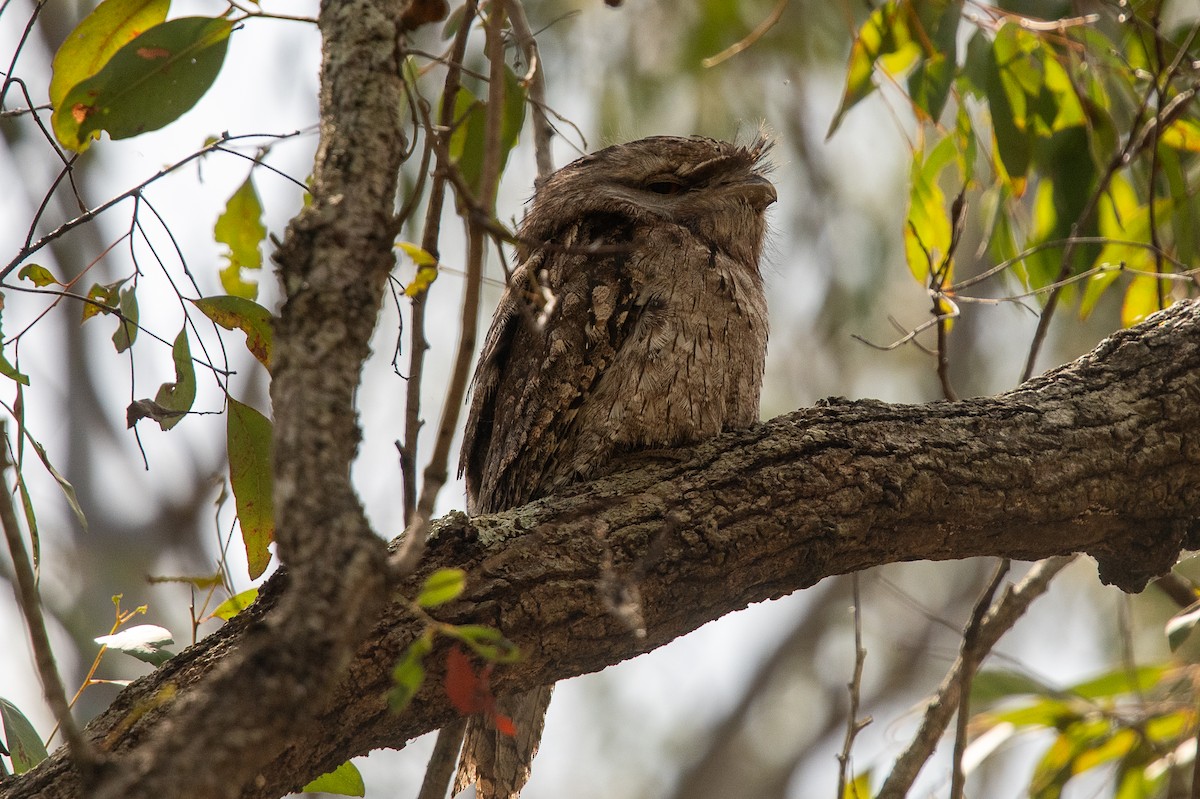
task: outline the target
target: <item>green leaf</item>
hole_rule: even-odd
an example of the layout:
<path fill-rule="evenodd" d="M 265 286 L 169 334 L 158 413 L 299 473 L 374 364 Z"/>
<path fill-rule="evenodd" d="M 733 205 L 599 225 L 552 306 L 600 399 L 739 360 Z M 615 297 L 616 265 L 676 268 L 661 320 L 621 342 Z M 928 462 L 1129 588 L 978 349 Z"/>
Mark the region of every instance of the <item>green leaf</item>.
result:
<path fill-rule="evenodd" d="M 971 684 L 970 703 L 972 708 L 983 708 L 993 705 L 1001 700 L 1021 695 L 1050 696 L 1056 693 L 1052 688 L 1025 673 L 1003 669 L 983 671 L 976 675 Z"/>
<path fill-rule="evenodd" d="M 516 645 L 506 639 L 498 629 L 480 625 L 459 625 L 442 628 L 444 633 L 465 643 L 478 655 L 487 661 L 499 663 L 512 663 L 520 660 L 520 650 Z"/>
<path fill-rule="evenodd" d="M 432 651 L 433 641 L 433 631 L 427 632 L 410 644 L 393 670 L 393 679 L 394 685 L 388 696 L 389 705 L 393 712 L 399 712 L 405 708 L 423 685 L 426 675 L 423 663 L 424 658 Z"/>
<path fill-rule="evenodd" d="M 974 172 L 978 147 L 973 124 L 965 104 L 959 104 L 956 114 L 953 133 L 960 172 L 966 184 L 972 184 L 974 180 Z"/>
<path fill-rule="evenodd" d="M 464 87 L 460 87 L 455 100 L 455 119 L 456 127 L 449 140 L 448 149 L 451 159 L 458 167 L 465 181 L 474 193 L 478 193 L 481 186 L 482 170 L 486 128 L 486 102 L 478 99 Z M 500 153 L 499 171 L 503 172 L 510 151 L 515 144 L 524 120 L 526 91 L 520 80 L 509 68 L 504 67 L 505 83 L 504 108 L 501 120 Z"/>
<path fill-rule="evenodd" d="M 957 60 L 956 36 L 963 7 L 963 0 L 928 0 L 914 4 L 923 35 L 913 38 L 923 47 L 932 46 L 932 52 L 926 51 L 909 77 L 908 84 L 910 96 L 917 108 L 924 112 L 930 121 L 936 123 L 940 117 L 948 98 L 951 85 L 956 74 Z"/>
<path fill-rule="evenodd" d="M 1184 736 L 1191 737 L 1195 732 L 1195 719 L 1194 710 L 1188 706 L 1177 711 L 1152 717 L 1145 722 L 1143 730 L 1147 739 L 1154 744 L 1169 747 L 1175 745 Z"/>
<path fill-rule="evenodd" d="M 30 385 L 30 380 L 28 376 L 22 373 L 12 364 L 8 361 L 7 357 L 0 351 L 0 374 L 26 386 Z"/>
<path fill-rule="evenodd" d="M 1072 764 L 1073 773 L 1080 773 L 1127 756 L 1140 743 L 1140 736 L 1132 729 L 1126 728 L 1113 731 L 1111 736 L 1082 747 Z"/>
<path fill-rule="evenodd" d="M 1070 694 L 1091 700 L 1111 698 L 1128 694 L 1145 692 L 1152 688 L 1170 671 L 1166 665 L 1141 666 L 1132 672 L 1123 667 L 1110 671 L 1065 689 Z"/>
<path fill-rule="evenodd" d="M 19 709 L 8 700 L 0 698 L 0 720 L 3 726 L 6 746 L 10 754 L 14 772 L 21 774 L 31 769 L 47 757 L 48 753 L 34 727 Z"/>
<path fill-rule="evenodd" d="M 1063 700 L 1046 698 L 1036 700 L 1028 704 L 988 715 L 992 723 L 1008 723 L 1018 727 L 1047 728 L 1061 728 L 1079 719 L 1082 711 L 1078 706 Z"/>
<path fill-rule="evenodd" d="M 1030 795 L 1037 798 L 1056 799 L 1071 778 L 1090 769 L 1128 755 L 1140 743 L 1140 734 L 1132 728 L 1120 728 L 1114 720 L 1101 716 L 1090 716 L 1089 718 L 1066 726 L 1038 764 L 1030 784 Z"/>
<path fill-rule="evenodd" d="M 166 431 L 174 427 L 192 407 L 196 396 L 196 383 L 194 367 L 190 353 L 185 324 L 175 340 L 172 351 L 176 377 L 175 383 L 165 383 L 160 386 L 154 402 L 173 414 L 157 420 L 162 430 Z"/>
<path fill-rule="evenodd" d="M 440 32 L 442 40 L 450 40 L 455 36 L 462 22 L 465 12 L 465 5 L 459 5 L 450 12 L 445 21 Z"/>
<path fill-rule="evenodd" d="M 477 190 L 482 164 L 482 153 L 485 119 L 485 103 L 477 99 L 472 92 L 464 86 L 460 86 L 455 96 L 454 118 L 456 126 L 448 141 L 448 153 L 452 162 L 458 165 L 465 181 L 473 190 Z"/>
<path fill-rule="evenodd" d="M 957 163 L 955 142 L 951 135 L 941 139 L 925 158 L 919 153 L 915 154 L 910 174 L 909 209 L 904 228 L 905 255 L 911 272 L 919 283 L 928 286 L 932 270 L 942 269 L 949 252 L 952 238 L 952 225 L 944 194 L 938 182 L 944 167 Z M 949 282 L 952 278 L 952 262 L 946 265 L 943 277 Z"/>
<path fill-rule="evenodd" d="M 228 265 L 220 270 L 220 278 L 225 291 L 231 295 L 250 300 L 256 299 L 259 284 L 243 279 L 242 269 L 260 270 L 262 266 L 262 256 L 260 246 L 266 235 L 266 230 L 261 221 L 263 210 L 251 177 L 249 175 L 227 202 L 226 208 L 215 224 L 214 239 L 228 246 Z"/>
<path fill-rule="evenodd" d="M 998 156 L 1014 196 L 1022 196 L 1025 189 L 1025 176 L 1032 158 L 1032 149 L 1036 134 L 1028 120 L 1028 87 L 1033 91 L 1039 91 L 1041 77 L 1037 61 L 1031 57 L 1031 48 L 1037 49 L 1037 39 L 1016 25 L 1006 24 L 1001 26 L 992 44 L 987 80 L 987 94 Z"/>
<path fill-rule="evenodd" d="M 22 385 L 28 386 L 30 383 L 28 376 L 23 374 L 12 364 L 8 360 L 0 348 L 0 374 L 13 380 Z M 1 319 L 4 307 L 4 295 L 0 292 L 0 317 Z M 0 334 L 0 339 L 2 339 L 2 334 Z"/>
<path fill-rule="evenodd" d="M 71 88 L 96 74 L 119 49 L 146 30 L 166 20 L 170 0 L 104 0 L 76 26 L 64 41 L 54 56 L 49 94 L 51 105 L 58 108 Z"/>
<path fill-rule="evenodd" d="M 1159 147 L 1157 151 L 1160 170 L 1167 181 L 1166 194 L 1173 210 L 1171 223 L 1174 228 L 1174 244 L 1176 256 L 1181 263 L 1194 263 L 1200 248 L 1200 211 L 1185 168 L 1189 168 L 1193 158 L 1185 153 L 1175 151 L 1167 147 Z"/>
<path fill-rule="evenodd" d="M 120 290 L 119 306 L 121 314 L 116 332 L 112 335 L 112 339 L 118 353 L 124 352 L 133 344 L 137 337 L 139 314 L 135 287 Z"/>
<path fill-rule="evenodd" d="M 1103 293 L 1121 275 L 1120 266 L 1135 272 L 1154 272 L 1157 266 L 1153 251 L 1147 246 L 1151 242 L 1148 205 L 1142 204 L 1133 186 L 1125 176 L 1117 174 L 1111 178 L 1108 191 L 1101 195 L 1098 207 L 1098 231 L 1100 236 L 1109 240 L 1100 250 L 1094 261 L 1093 266 L 1112 266 L 1112 270 L 1095 275 L 1089 278 L 1084 288 L 1080 311 L 1083 318 L 1090 314 Z M 1155 201 L 1155 214 L 1160 221 L 1172 214 L 1175 206 L 1175 199 L 1164 197 Z M 1157 295 L 1152 276 L 1141 277 L 1145 282 L 1141 288 L 1149 290 L 1149 295 L 1134 300 L 1152 300 L 1157 311 Z M 1186 195 L 1181 195 L 1181 202 L 1186 202 Z"/>
<path fill-rule="evenodd" d="M 1060 734 L 1046 751 L 1036 767 L 1029 786 L 1029 796 L 1033 799 L 1059 799 L 1067 781 L 1073 775 L 1070 765 L 1077 752 L 1077 745 L 1068 735 Z"/>
<path fill-rule="evenodd" d="M 88 532 L 88 522 L 72 484 L 56 469 L 50 461 L 44 448 L 38 441 L 28 438 L 43 465 L 60 487 L 69 505 L 80 524 L 83 531 Z"/>
<path fill-rule="evenodd" d="M 87 293 L 87 299 L 92 301 L 83 304 L 81 315 L 81 323 L 97 315 L 105 315 L 118 308 L 120 300 L 120 289 L 129 278 L 124 278 L 113 283 L 104 285 L 96 283 L 91 286 Z"/>
<path fill-rule="evenodd" d="M 72 87 L 55 109 L 51 119 L 55 134 L 63 147 L 81 153 L 102 130 L 115 140 L 162 128 L 192 108 L 214 81 L 223 63 L 233 22 L 223 18 L 185 17 L 164 22 L 154 26 L 120 48 L 97 73 Z"/>
<path fill-rule="evenodd" d="M 1126 241 L 1146 241 L 1148 237 L 1148 217 L 1145 207 L 1141 206 L 1135 190 L 1127 178 L 1118 172 L 1112 176 L 1107 190 L 1099 198 L 1097 215 L 1099 235 L 1110 240 L 1101 250 L 1093 266 L 1113 266 L 1112 270 L 1093 275 L 1087 281 L 1083 289 L 1080 310 L 1081 318 L 1087 319 L 1108 287 L 1120 276 L 1120 267 L 1146 268 L 1149 251 L 1145 248 L 1122 243 Z"/>
<path fill-rule="evenodd" d="M 303 791 L 309 793 L 316 793 L 320 792 L 339 795 L 361 797 L 365 796 L 365 784 L 359 771 L 352 762 L 348 761 L 334 770 L 319 777 L 304 786 Z"/>
<path fill-rule="evenodd" d="M 1170 769 L 1149 768 L 1137 763 L 1134 767 L 1122 769 L 1119 773 L 1119 777 L 1113 799 L 1152 799 L 1163 795 L 1163 787 L 1170 774 Z M 1150 776 L 1152 770 L 1155 776 Z"/>
<path fill-rule="evenodd" d="M 1032 204 L 1033 213 L 1032 224 L 1026 242 L 1027 246 L 1061 238 L 1058 233 L 1070 220 L 1064 220 L 1059 213 L 1059 203 L 1056 196 L 1058 188 L 1055 182 L 1048 180 L 1037 181 Z M 1061 263 L 1062 249 L 1051 247 L 1028 255 L 1023 261 L 1024 273 L 1028 288 L 1035 289 L 1043 288 L 1053 282 L 1057 278 Z"/>
<path fill-rule="evenodd" d="M 989 255 L 995 263 L 1011 263 L 1010 269 L 1023 284 L 1027 283 L 1023 265 L 1017 258 L 1018 252 L 1010 214 L 1007 209 L 1008 201 L 1008 193 L 1004 183 L 998 182 L 983 192 L 980 202 L 981 209 L 980 213 L 989 223 L 985 234 Z"/>
<path fill-rule="evenodd" d="M 156 625 L 136 625 L 122 630 L 114 634 L 97 637 L 93 641 L 110 649 L 120 651 L 137 659 L 158 666 L 174 655 L 164 647 L 174 642 L 170 632 L 164 628 Z"/>
<path fill-rule="evenodd" d="M 227 330 L 239 329 L 246 334 L 246 346 L 250 353 L 269 370 L 273 343 L 273 317 L 267 309 L 252 300 L 232 295 L 224 295 L 197 299 L 192 303 L 213 322 Z"/>
<path fill-rule="evenodd" d="M 262 575 L 270 561 L 271 556 L 268 546 L 274 539 L 273 480 L 271 452 L 272 448 L 272 426 L 269 420 L 253 408 L 229 398 L 227 425 L 227 444 L 231 484 L 247 557 L 249 576 L 254 579 Z"/>
<path fill-rule="evenodd" d="M 39 569 L 40 559 L 40 534 L 33 503 L 28 491 L 22 470 L 17 467 L 16 472 L 17 486 L 28 531 L 29 531 L 32 563 L 35 570 Z"/>
<path fill-rule="evenodd" d="M 456 568 L 444 568 L 435 572 L 427 578 L 417 599 L 418 605 L 425 608 L 433 608 L 456 599 L 464 591 L 466 584 L 466 571 Z"/>
<path fill-rule="evenodd" d="M 1167 280 L 1145 275 L 1139 275 L 1132 280 L 1127 288 L 1121 310 L 1121 322 L 1124 327 L 1130 327 L 1142 321 L 1152 314 L 1172 304 L 1171 287 Z"/>
<path fill-rule="evenodd" d="M 1060 132 L 1068 128 L 1084 125 L 1086 118 L 1074 84 L 1067 70 L 1052 51 L 1044 42 L 1040 42 L 1044 71 L 1044 82 L 1038 98 L 1038 107 L 1041 114 L 1040 118 L 1046 127 L 1046 133 Z"/>
<path fill-rule="evenodd" d="M 852 46 L 847 67 L 847 78 L 842 100 L 826 135 L 827 139 L 835 133 L 846 113 L 877 88 L 873 80 L 874 67 L 881 57 L 890 56 L 890 72 L 906 70 L 919 55 L 919 47 L 912 41 L 906 21 L 903 7 L 909 4 L 889 0 L 873 11 L 859 30 Z"/>
<path fill-rule="evenodd" d="M 18 279 L 27 279 L 34 283 L 38 288 L 50 285 L 62 285 L 52 274 L 47 268 L 37 264 L 29 264 L 22 268 L 18 273 Z"/>
<path fill-rule="evenodd" d="M 960 89 L 976 99 L 985 100 L 988 85 L 994 70 L 994 59 L 992 53 L 992 42 L 983 30 L 977 30 L 968 41 L 967 52 L 958 84 Z"/>
<path fill-rule="evenodd" d="M 212 612 L 212 616 L 228 621 L 240 612 L 251 605 L 257 597 L 259 588 L 250 588 L 226 599 Z"/>

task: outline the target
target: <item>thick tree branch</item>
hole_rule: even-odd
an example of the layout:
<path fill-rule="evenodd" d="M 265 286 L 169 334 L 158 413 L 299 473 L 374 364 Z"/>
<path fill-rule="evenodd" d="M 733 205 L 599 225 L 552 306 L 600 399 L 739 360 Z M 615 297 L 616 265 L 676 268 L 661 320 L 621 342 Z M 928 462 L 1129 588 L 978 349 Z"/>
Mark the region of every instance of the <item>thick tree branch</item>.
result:
<path fill-rule="evenodd" d="M 1200 494 L 1200 304 L 1182 303 L 1131 330 L 1119 332 L 1086 357 L 998 397 L 916 406 L 837 400 L 638 465 L 630 470 L 512 511 L 470 520 L 457 512 L 435 522 L 423 568 L 399 592 L 410 597 L 428 570 L 458 564 L 472 577 L 467 596 L 439 610 L 447 622 L 496 624 L 527 651 L 526 660 L 493 675 L 497 691 L 514 691 L 596 670 L 654 648 L 733 610 L 814 584 L 824 577 L 900 560 L 944 560 L 986 555 L 1029 560 L 1083 551 L 1098 559 L 1103 579 L 1134 591 L 1171 566 L 1181 548 L 1195 546 Z M 389 714 L 384 701 L 392 665 L 422 624 L 398 601 L 381 615 L 340 685 L 315 716 L 296 719 L 283 751 L 245 751 L 261 776 L 246 783 L 243 796 L 277 797 L 354 755 L 440 727 L 454 716 L 439 686 L 440 651 L 430 657 L 430 681 L 403 715 Z M 219 701 L 203 676 L 265 633 L 292 576 L 275 576 L 254 608 L 127 689 L 86 731 L 102 750 L 136 752 L 165 730 L 190 695 Z M 0 797 L 77 797 L 73 775 L 59 753 L 33 772 L 0 784 Z M 646 636 L 635 636 L 613 608 L 618 594 L 639 596 Z M 264 711 L 251 704 L 239 708 L 248 720 Z"/>
<path fill-rule="evenodd" d="M 349 480 L 360 437 L 353 400 L 388 275 L 394 265 L 392 246 L 399 227 L 394 205 L 404 145 L 400 115 L 404 99 L 400 67 L 400 6 L 378 0 L 325 0 L 318 19 L 323 39 L 320 108 L 320 141 L 314 167 L 311 204 L 293 219 L 275 257 L 286 297 L 275 330 L 271 388 L 274 422 L 274 496 L 277 554 L 290 571 L 290 590 L 283 593 L 271 618 L 210 671 L 199 690 L 185 690 L 186 682 L 165 682 L 130 706 L 116 731 L 139 719 L 159 718 L 155 733 L 136 747 L 112 747 L 112 737 L 101 739 L 99 750 L 110 755 L 93 796 L 101 799 L 236 797 L 260 780 L 261 767 L 286 750 L 294 726 L 304 726 L 327 700 L 387 601 L 386 550 L 371 530 Z"/>

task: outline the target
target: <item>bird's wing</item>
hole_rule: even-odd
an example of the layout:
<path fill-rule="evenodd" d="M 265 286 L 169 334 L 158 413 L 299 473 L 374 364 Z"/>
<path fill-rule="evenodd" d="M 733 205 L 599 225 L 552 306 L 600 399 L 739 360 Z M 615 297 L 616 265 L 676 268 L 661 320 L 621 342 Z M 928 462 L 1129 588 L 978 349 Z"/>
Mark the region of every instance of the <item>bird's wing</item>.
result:
<path fill-rule="evenodd" d="M 552 486 L 568 481 L 590 453 L 575 453 L 562 445 L 577 411 L 622 346 L 637 318 L 635 300 L 641 288 L 626 266 L 634 232 L 632 225 L 618 218 L 587 218 L 569 226 L 552 246 L 537 248 L 515 271 L 493 319 L 476 371 L 460 466 L 467 480 L 470 511 L 489 512 L 519 505 L 549 491 Z"/>

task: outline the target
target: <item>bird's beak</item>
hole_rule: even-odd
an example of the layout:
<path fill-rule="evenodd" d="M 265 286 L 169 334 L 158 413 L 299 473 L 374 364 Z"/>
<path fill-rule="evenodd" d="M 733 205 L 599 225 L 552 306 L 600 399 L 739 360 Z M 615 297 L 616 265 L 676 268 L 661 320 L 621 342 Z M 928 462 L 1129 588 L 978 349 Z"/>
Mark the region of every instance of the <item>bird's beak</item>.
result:
<path fill-rule="evenodd" d="M 760 212 L 764 210 L 770 205 L 777 201 L 777 193 L 775 187 L 767 178 L 757 174 L 751 174 L 729 187 L 732 190 L 746 199 L 756 211 Z"/>

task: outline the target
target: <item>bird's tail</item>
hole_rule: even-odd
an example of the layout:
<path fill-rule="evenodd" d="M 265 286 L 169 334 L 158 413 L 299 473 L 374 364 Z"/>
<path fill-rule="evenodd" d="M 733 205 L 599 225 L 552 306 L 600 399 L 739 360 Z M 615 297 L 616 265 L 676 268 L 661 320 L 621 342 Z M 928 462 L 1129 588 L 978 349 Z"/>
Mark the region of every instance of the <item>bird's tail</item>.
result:
<path fill-rule="evenodd" d="M 474 716 L 468 719 L 459 768 L 452 793 L 456 795 L 473 782 L 476 786 L 477 799 L 517 799 L 530 776 L 532 760 L 537 751 L 554 685 L 546 685 L 525 693 L 498 698 L 494 714 Z M 496 715 L 508 717 L 514 723 L 515 735 L 507 735 L 497 730 L 492 720 Z"/>

